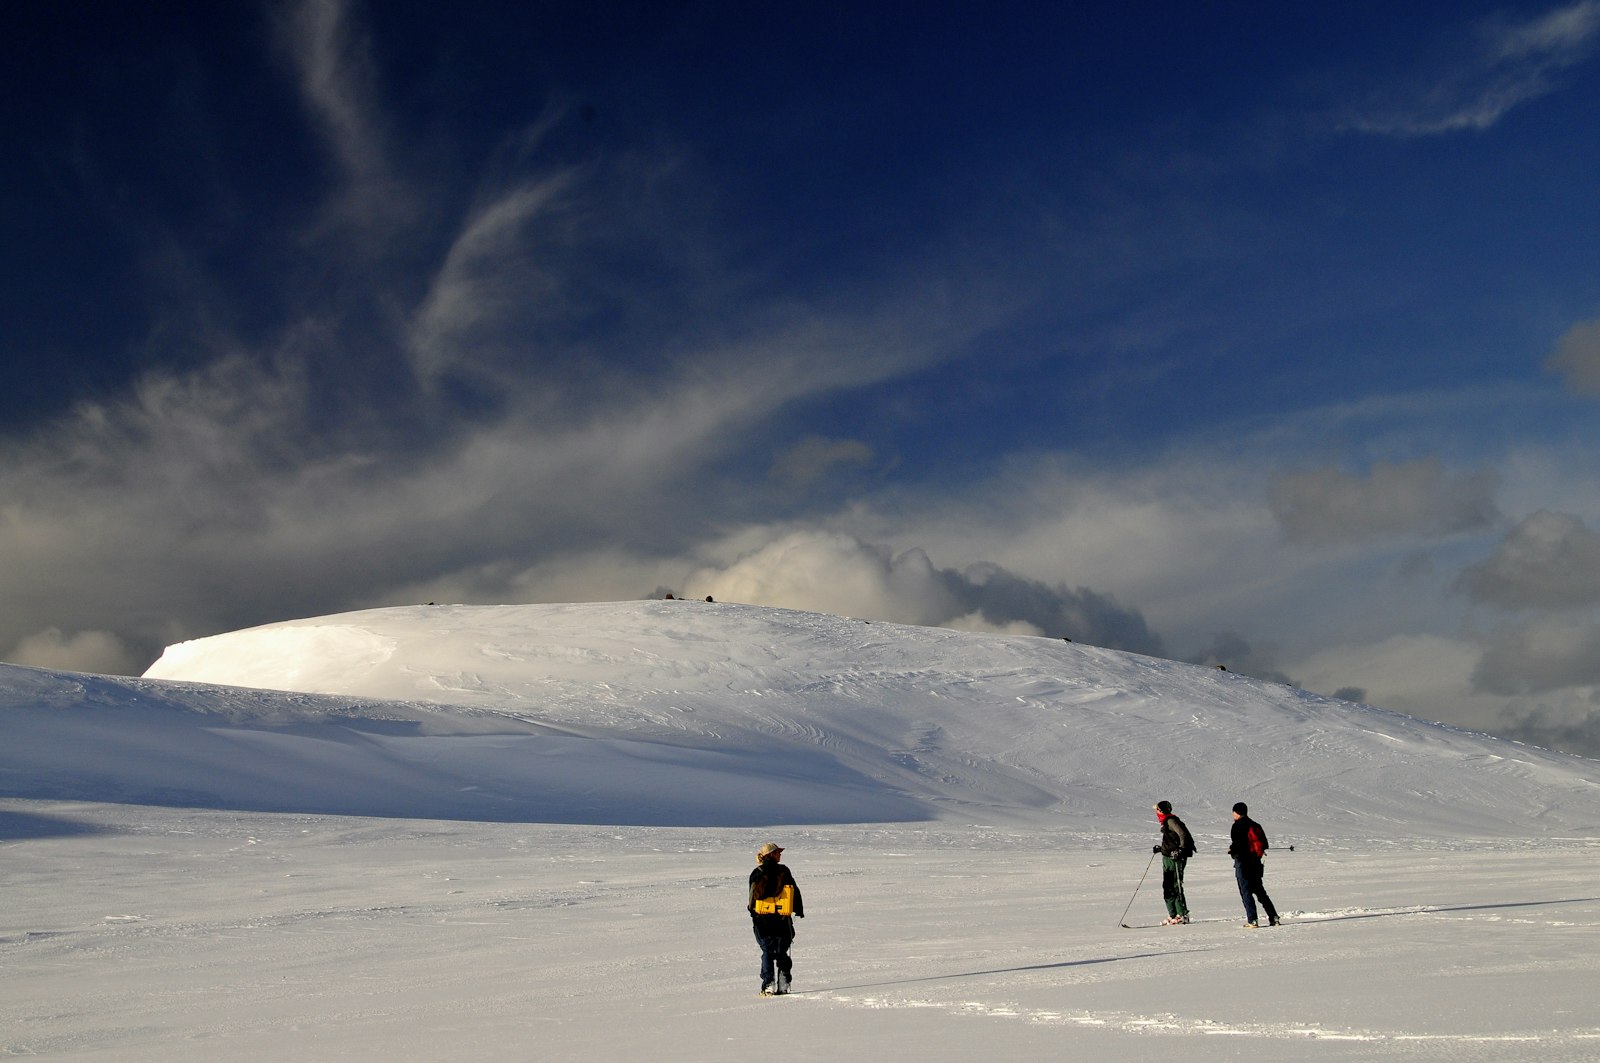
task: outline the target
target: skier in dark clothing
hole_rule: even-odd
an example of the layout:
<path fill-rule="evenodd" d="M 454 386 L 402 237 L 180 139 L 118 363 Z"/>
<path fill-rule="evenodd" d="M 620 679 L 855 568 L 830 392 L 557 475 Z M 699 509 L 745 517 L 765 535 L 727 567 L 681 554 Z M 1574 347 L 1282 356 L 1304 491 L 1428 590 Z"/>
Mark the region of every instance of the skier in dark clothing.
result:
<path fill-rule="evenodd" d="M 1194 852 L 1196 848 L 1191 835 L 1180 818 L 1173 813 L 1170 801 L 1162 800 L 1154 806 L 1161 832 L 1161 843 L 1153 847 L 1153 852 L 1162 854 L 1163 896 L 1168 915 L 1163 925 L 1187 924 L 1190 920 L 1183 885 L 1184 872 L 1187 860 Z"/>
<path fill-rule="evenodd" d="M 754 934 L 761 949 L 761 995 L 781 995 L 788 992 L 792 973 L 792 962 L 788 951 L 795 935 L 793 918 L 804 918 L 803 905 L 799 889 L 789 869 L 778 861 L 784 849 L 769 841 L 757 853 L 757 865 L 749 877 L 748 909 L 751 915 Z"/>
<path fill-rule="evenodd" d="M 1259 925 L 1255 898 L 1259 897 L 1268 919 L 1268 926 L 1279 925 L 1279 916 L 1263 885 L 1264 868 L 1262 858 L 1269 845 L 1264 831 L 1258 823 L 1249 818 L 1247 805 L 1243 802 L 1234 804 L 1229 855 L 1234 858 L 1236 878 L 1247 917 L 1245 928 L 1255 928 Z"/>

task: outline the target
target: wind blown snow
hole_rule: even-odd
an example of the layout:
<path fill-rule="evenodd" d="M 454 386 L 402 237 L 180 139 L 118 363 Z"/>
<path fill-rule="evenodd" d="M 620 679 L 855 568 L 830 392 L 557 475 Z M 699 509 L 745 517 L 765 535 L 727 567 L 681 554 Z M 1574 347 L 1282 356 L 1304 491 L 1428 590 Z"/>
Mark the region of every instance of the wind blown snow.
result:
<path fill-rule="evenodd" d="M 0 666 L 0 1055 L 82 1059 L 740 1059 L 766 1038 L 794 1059 L 848 1059 L 911 1051 L 926 1059 L 1023 1058 L 1054 1050 L 1092 1059 L 1185 1058 L 1584 1059 L 1600 1054 L 1593 934 L 1600 912 L 1591 869 L 1600 844 L 1600 764 L 1213 670 L 1045 638 L 966 633 L 718 603 L 654 601 L 610 604 L 383 609 L 276 624 L 175 645 L 139 680 Z M 759 1000 L 742 886 L 757 844 L 782 843 L 808 898 L 790 999 Z M 1286 925 L 1246 932 L 1226 853 L 1229 806 L 1244 799 L 1273 838 L 1266 879 Z M 1201 844 L 1187 877 L 1195 924 L 1163 928 L 1152 803 L 1171 799 Z"/>

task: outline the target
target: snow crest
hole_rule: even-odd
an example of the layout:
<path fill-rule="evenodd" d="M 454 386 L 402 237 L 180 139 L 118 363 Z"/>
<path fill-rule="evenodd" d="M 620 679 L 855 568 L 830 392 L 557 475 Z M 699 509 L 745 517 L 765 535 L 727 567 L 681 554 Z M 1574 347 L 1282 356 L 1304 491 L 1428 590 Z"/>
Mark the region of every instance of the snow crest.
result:
<path fill-rule="evenodd" d="M 0 757 L 0 793 L 272 810 L 515 821 L 735 826 L 739 824 L 952 821 L 1116 830 L 1141 825 L 1154 798 L 1171 798 L 1193 821 L 1224 825 L 1233 801 L 1257 802 L 1304 837 L 1587 835 L 1600 826 L 1600 764 L 1223 672 L 1057 640 L 872 623 L 829 615 L 715 603 L 651 601 L 570 605 L 396 607 L 269 625 L 175 645 L 140 680 L 76 677 L 6 668 L 0 690 L 11 741 Z"/>

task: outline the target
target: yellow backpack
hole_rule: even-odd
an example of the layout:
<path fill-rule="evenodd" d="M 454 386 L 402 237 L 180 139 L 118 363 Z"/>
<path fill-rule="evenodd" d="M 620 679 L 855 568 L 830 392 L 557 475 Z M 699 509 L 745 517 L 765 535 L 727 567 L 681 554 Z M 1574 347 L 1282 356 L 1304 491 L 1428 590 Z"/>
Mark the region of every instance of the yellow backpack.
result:
<path fill-rule="evenodd" d="M 794 889 L 793 885 L 785 885 L 775 897 L 763 899 L 759 899 L 754 902 L 754 910 L 756 914 L 762 914 L 786 916 L 793 916 Z"/>

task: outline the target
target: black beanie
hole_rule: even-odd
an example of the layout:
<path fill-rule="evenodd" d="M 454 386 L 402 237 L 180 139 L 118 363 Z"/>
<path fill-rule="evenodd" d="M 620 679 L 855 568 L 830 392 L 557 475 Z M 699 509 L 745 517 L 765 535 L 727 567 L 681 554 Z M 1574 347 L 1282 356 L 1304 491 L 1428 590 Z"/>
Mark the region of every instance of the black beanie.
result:
<path fill-rule="evenodd" d="M 1157 803 L 1157 809 L 1163 813 L 1170 814 L 1172 810 L 1172 807 L 1170 802 L 1166 800 L 1162 800 Z"/>
<path fill-rule="evenodd" d="M 1239 802 L 1233 805 L 1233 812 L 1237 813 L 1242 816 L 1247 815 L 1248 811 L 1247 805 L 1243 802 Z"/>

